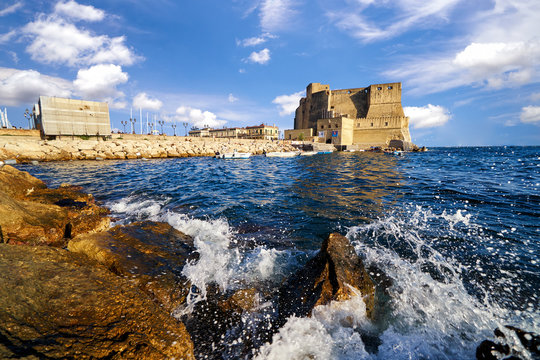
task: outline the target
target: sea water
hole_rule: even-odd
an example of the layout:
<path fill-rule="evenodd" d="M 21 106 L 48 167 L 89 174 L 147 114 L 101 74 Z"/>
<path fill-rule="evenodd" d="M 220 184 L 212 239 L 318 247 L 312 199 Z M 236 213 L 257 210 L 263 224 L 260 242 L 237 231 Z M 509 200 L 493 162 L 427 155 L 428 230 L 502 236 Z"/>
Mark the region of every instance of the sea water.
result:
<path fill-rule="evenodd" d="M 90 162 L 61 162 L 19 166 L 54 187 L 66 182 L 79 185 L 110 209 L 115 223 L 121 224 L 146 219 L 165 221 L 192 237 L 201 259 L 184 267 L 184 273 L 199 290 L 178 314 L 189 312 L 193 303 L 204 299 L 206 286 L 214 282 L 224 291 L 252 287 L 273 289 L 317 251 L 330 232 L 338 232 L 348 237 L 368 268 L 382 270 L 388 279 L 384 314 L 375 321 L 368 320 L 360 294 L 347 301 L 317 307 L 310 318 L 291 317 L 273 337 L 273 341 L 261 346 L 249 356 L 262 359 L 471 359 L 481 340 L 493 338 L 493 330 L 507 324 L 540 334 L 540 147 L 481 147 L 477 148 L 436 148 L 424 153 L 408 153 L 400 157 L 370 152 L 322 154 L 309 157 L 281 158 L 252 157 L 245 160 L 224 160 L 200 158 Z M 224 340 L 227 350 L 221 355 L 232 359 L 240 353 L 244 333 L 257 326 L 266 326 L 267 308 L 273 305 L 261 298 L 259 312 L 244 320 L 245 328 L 232 331 Z M 508 340 L 518 351 L 521 345 L 514 335 L 507 331 Z M 533 358 L 525 350 L 523 356 Z"/>

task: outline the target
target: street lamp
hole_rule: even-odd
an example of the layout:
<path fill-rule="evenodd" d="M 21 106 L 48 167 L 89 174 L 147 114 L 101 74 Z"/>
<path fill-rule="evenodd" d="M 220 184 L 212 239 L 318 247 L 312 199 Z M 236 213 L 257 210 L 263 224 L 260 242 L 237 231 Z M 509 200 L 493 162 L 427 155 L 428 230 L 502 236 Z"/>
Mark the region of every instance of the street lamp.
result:
<path fill-rule="evenodd" d="M 27 108 L 24 113 L 24 117 L 28 120 L 29 125 L 29 129 L 31 129 L 31 123 L 32 115 L 30 113 L 28 108 Z"/>
<path fill-rule="evenodd" d="M 187 136 L 187 128 L 189 124 L 188 122 L 183 122 L 183 126 L 185 127 L 185 136 Z"/>
<path fill-rule="evenodd" d="M 163 130 L 164 120 L 158 120 L 158 124 L 162 125 L 161 126 L 161 135 L 163 135 Z"/>
<path fill-rule="evenodd" d="M 132 133 L 135 134 L 134 125 L 136 122 L 137 121 L 136 118 L 130 118 L 130 121 L 132 125 L 131 124 L 132 129 Z"/>
<path fill-rule="evenodd" d="M 174 136 L 176 136 L 176 134 L 175 130 L 177 125 L 176 124 L 172 124 L 171 127 L 173 128 Z"/>
<path fill-rule="evenodd" d="M 123 132 L 125 135 L 125 126 L 127 125 L 128 121 L 126 120 L 127 121 L 122 120 L 121 123 L 123 126 Z"/>

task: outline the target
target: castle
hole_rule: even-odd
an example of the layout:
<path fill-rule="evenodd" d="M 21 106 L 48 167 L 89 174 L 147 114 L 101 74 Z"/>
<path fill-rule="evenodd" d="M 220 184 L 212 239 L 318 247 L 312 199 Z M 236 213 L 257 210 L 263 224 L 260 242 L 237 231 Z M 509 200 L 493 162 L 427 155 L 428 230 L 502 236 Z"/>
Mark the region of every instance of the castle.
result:
<path fill-rule="evenodd" d="M 392 83 L 371 85 L 367 87 L 337 90 L 330 90 L 329 86 L 318 83 L 312 83 L 307 86 L 306 97 L 302 98 L 296 112 L 294 122 L 294 130 L 285 130 L 285 140 L 304 140 L 332 144 L 339 149 L 366 149 L 372 147 L 394 147 L 409 150 L 412 146 L 408 125 L 410 120 L 404 114 L 401 102 L 401 83 Z"/>

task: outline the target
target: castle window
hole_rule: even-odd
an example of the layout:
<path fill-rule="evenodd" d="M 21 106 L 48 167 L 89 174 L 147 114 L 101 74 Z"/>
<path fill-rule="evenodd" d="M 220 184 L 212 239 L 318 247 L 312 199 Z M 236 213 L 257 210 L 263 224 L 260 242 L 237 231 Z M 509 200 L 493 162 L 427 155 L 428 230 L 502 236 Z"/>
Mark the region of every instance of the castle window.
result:
<path fill-rule="evenodd" d="M 334 109 L 334 106 L 331 106 L 331 109 Z"/>
<path fill-rule="evenodd" d="M 388 90 L 391 90 L 393 87 L 392 86 L 388 86 Z"/>
<path fill-rule="evenodd" d="M 375 126 L 373 125 L 375 124 L 371 123 L 371 127 Z"/>
<path fill-rule="evenodd" d="M 367 88 L 363 91 L 366 93 L 368 93 L 368 89 Z"/>
<path fill-rule="evenodd" d="M 336 122 L 335 127 L 338 128 L 338 124 Z"/>
<path fill-rule="evenodd" d="M 385 122 L 385 126 L 388 126 L 388 122 Z"/>
<path fill-rule="evenodd" d="M 382 90 L 382 87 L 377 87 L 377 90 Z"/>
<path fill-rule="evenodd" d="M 321 125 L 321 129 L 324 129 L 324 125 Z"/>

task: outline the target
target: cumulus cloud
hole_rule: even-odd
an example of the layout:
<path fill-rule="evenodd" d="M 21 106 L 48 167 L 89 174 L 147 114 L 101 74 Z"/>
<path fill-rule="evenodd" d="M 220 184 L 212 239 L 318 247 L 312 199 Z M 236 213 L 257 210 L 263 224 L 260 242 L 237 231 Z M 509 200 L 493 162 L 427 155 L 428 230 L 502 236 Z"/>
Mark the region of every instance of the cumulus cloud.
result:
<path fill-rule="evenodd" d="M 427 106 L 421 107 L 404 107 L 404 114 L 410 118 L 410 124 L 415 128 L 427 128 L 438 127 L 444 125 L 451 117 L 447 109 L 441 106 L 429 104 Z"/>
<path fill-rule="evenodd" d="M 58 2 L 55 6 L 55 13 L 66 16 L 72 19 L 78 20 L 91 21 L 91 22 L 103 20 L 105 16 L 105 12 L 102 10 L 89 5 L 82 5 L 72 0 L 65 2 Z"/>
<path fill-rule="evenodd" d="M 520 116 L 520 120 L 522 123 L 531 124 L 535 124 L 540 125 L 540 106 L 525 106 L 527 107 L 523 107 Z"/>
<path fill-rule="evenodd" d="M 65 65 L 73 67 L 84 66 L 106 63 L 111 63 L 119 65 L 130 65 L 141 59 L 126 46 L 124 36 L 114 37 L 112 38 L 106 35 L 95 35 L 91 31 L 77 27 L 71 20 L 101 21 L 105 16 L 104 12 L 91 6 L 81 5 L 72 0 L 67 2 L 61 2 L 56 5 L 54 14 L 47 16 L 43 14 L 39 15 L 36 20 L 25 25 L 21 31 L 31 40 L 25 51 L 30 54 L 33 60 L 44 63 Z"/>
<path fill-rule="evenodd" d="M 218 120 L 216 115 L 214 113 L 187 106 L 179 106 L 176 111 L 176 115 L 175 119 L 184 122 L 188 122 L 197 127 L 218 127 L 223 125 L 227 122 L 223 120 Z"/>
<path fill-rule="evenodd" d="M 383 74 L 395 78 L 400 78 L 416 93 L 430 93 L 442 91 L 457 87 L 472 85 L 495 89 L 516 87 L 540 81 L 540 40 L 537 35 L 540 31 L 540 2 L 535 0 L 507 1 L 498 0 L 486 10 L 462 14 L 464 25 L 471 24 L 468 38 L 449 41 L 450 46 L 442 52 L 434 53 L 430 56 L 422 56 Z"/>
<path fill-rule="evenodd" d="M 246 62 L 256 63 L 261 64 L 265 64 L 269 62 L 270 58 L 271 58 L 269 49 L 266 48 L 258 52 L 252 52 L 248 58 L 247 57 Z"/>
<path fill-rule="evenodd" d="M 259 13 L 261 28 L 266 32 L 276 32 L 288 28 L 292 22 L 291 19 L 298 11 L 294 10 L 295 1 L 291 0 L 263 0 L 260 6 L 260 13 Z"/>
<path fill-rule="evenodd" d="M 281 109 L 279 114 L 282 116 L 289 115 L 293 114 L 299 105 L 300 100 L 304 95 L 304 91 L 300 91 L 289 95 L 281 95 L 277 97 L 271 102 L 278 105 Z"/>
<path fill-rule="evenodd" d="M 237 46 L 241 46 L 246 47 L 254 46 L 262 44 L 266 42 L 270 39 L 272 39 L 276 38 L 276 36 L 269 33 L 263 33 L 261 36 L 248 38 L 241 40 L 237 40 Z"/>
<path fill-rule="evenodd" d="M 72 93 L 72 83 L 64 79 L 47 76 L 33 70 L 20 70 L 8 68 L 0 68 L 0 103 L 9 106 L 19 106 L 23 104 L 34 104 L 38 99 L 40 95 L 49 96 L 70 97 Z"/>
<path fill-rule="evenodd" d="M 0 17 L 16 12 L 17 10 L 23 6 L 23 2 L 17 2 L 1 10 L 0 11 Z"/>
<path fill-rule="evenodd" d="M 78 71 L 77 78 L 73 83 L 79 95 L 84 98 L 95 100 L 106 101 L 112 104 L 118 99 L 124 97 L 124 93 L 117 89 L 117 86 L 128 81 L 128 74 L 122 71 L 122 66 L 111 64 L 99 64 L 86 69 L 82 69 Z"/>
<path fill-rule="evenodd" d="M 136 95 L 133 100 L 133 107 L 148 110 L 152 110 L 156 111 L 160 110 L 163 104 L 159 99 L 155 99 L 149 98 L 147 94 L 143 92 Z"/>

